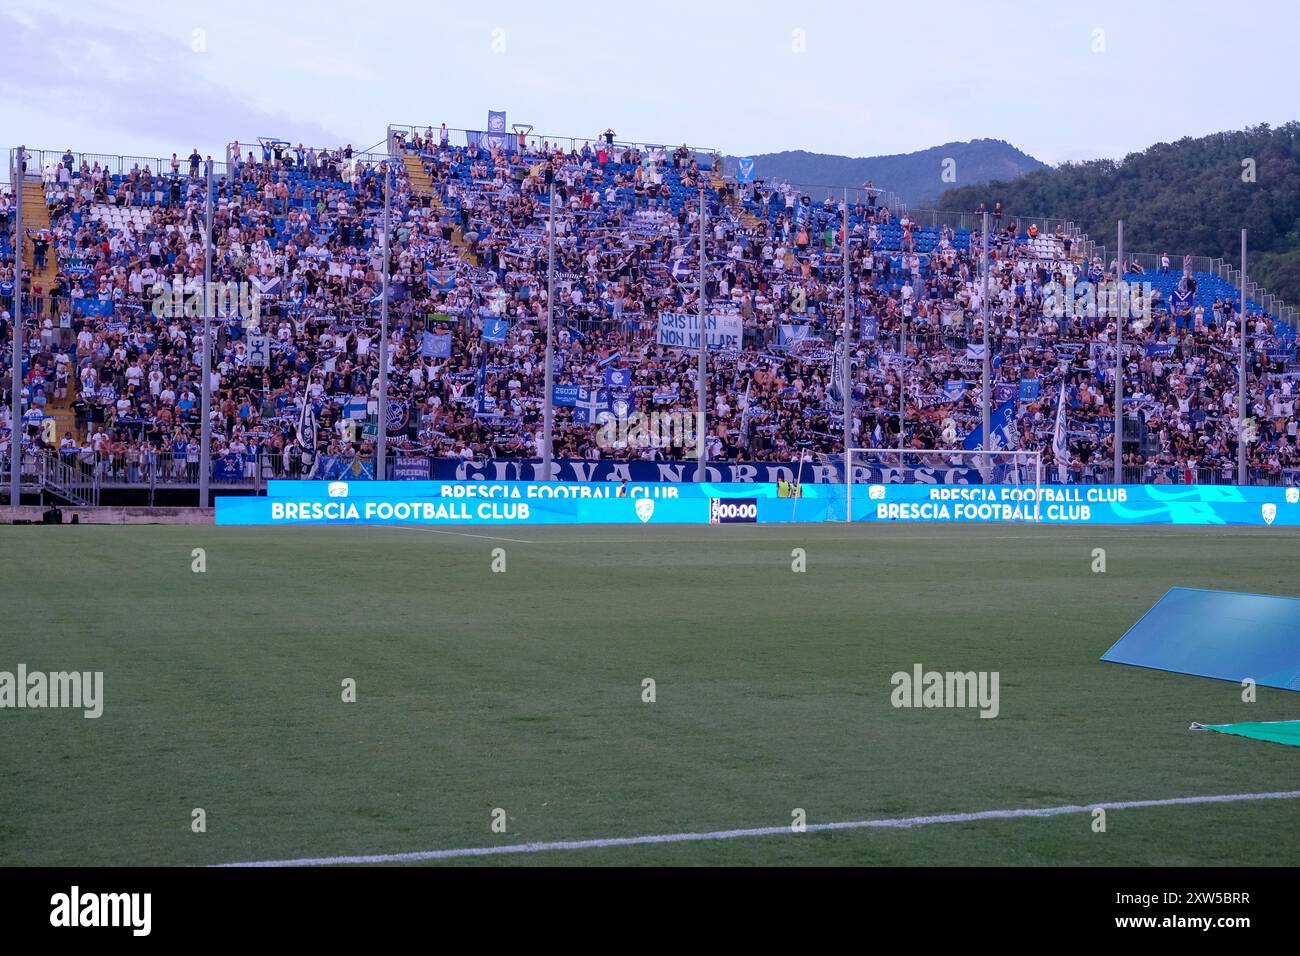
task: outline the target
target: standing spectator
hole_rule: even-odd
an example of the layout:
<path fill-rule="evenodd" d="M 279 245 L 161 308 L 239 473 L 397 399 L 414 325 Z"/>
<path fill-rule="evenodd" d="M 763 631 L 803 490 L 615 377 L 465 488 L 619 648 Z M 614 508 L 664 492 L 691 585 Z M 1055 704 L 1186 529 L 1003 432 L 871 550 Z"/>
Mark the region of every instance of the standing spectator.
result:
<path fill-rule="evenodd" d="M 199 478 L 200 454 L 201 450 L 199 442 L 192 436 L 186 447 L 185 456 L 187 481 L 192 484 L 198 482 Z"/>

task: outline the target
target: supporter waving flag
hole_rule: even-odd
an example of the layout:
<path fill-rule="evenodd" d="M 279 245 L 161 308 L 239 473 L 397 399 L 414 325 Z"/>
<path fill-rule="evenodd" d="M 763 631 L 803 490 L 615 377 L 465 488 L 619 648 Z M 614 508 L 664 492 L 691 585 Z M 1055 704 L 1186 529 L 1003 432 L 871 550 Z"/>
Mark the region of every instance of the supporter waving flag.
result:
<path fill-rule="evenodd" d="M 1065 382 L 1062 381 L 1054 429 L 1053 442 L 1053 452 L 1058 468 L 1059 478 L 1062 483 L 1066 483 L 1068 478 L 1069 452 L 1066 431 L 1065 406 Z"/>
<path fill-rule="evenodd" d="M 314 408 L 310 395 L 309 389 L 304 387 L 302 406 L 299 417 L 296 440 L 302 451 L 302 479 L 311 479 L 315 475 L 317 460 L 317 425 Z"/>

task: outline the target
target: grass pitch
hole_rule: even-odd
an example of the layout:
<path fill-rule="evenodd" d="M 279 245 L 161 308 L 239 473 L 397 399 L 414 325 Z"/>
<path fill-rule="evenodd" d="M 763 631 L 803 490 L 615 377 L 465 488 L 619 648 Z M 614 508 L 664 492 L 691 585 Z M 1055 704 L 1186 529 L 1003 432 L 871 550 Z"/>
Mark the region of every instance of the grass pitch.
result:
<path fill-rule="evenodd" d="M 1188 723 L 1300 718 L 1300 695 L 1261 688 L 1257 704 L 1243 705 L 1237 685 L 1100 663 L 1097 657 L 1172 585 L 1296 595 L 1297 534 L 1282 529 L 864 526 L 467 529 L 466 536 L 393 528 L 0 527 L 0 670 L 103 670 L 105 710 L 97 721 L 70 710 L 0 710 L 0 864 L 195 864 L 372 854 L 789 825 L 793 808 L 804 808 L 809 823 L 1293 789 L 1300 785 L 1300 750 L 1188 730 Z M 482 864 L 1300 864 L 1300 800 L 1111 811 L 1103 834 L 1086 815 L 493 856 Z M 1000 672 L 1000 713 L 892 708 L 890 674 L 924 669 Z M 806 549 L 807 573 L 792 573 L 792 548 Z M 1105 548 L 1107 572 L 1092 574 L 1093 548 Z M 191 571 L 193 548 L 206 549 L 206 573 Z M 493 548 L 505 549 L 506 573 L 492 573 Z M 206 811 L 206 833 L 191 832 L 193 809 Z M 357 702 L 342 702 L 343 679 L 356 680 Z M 655 680 L 656 702 L 642 702 L 642 679 Z M 506 833 L 492 831 L 494 809 L 505 810 Z"/>

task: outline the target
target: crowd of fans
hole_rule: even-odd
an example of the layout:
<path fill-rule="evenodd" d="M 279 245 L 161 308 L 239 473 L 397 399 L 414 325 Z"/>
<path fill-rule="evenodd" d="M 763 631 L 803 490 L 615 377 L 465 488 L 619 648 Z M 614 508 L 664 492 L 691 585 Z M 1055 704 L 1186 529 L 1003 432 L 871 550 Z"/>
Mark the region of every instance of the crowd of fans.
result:
<path fill-rule="evenodd" d="M 744 331 L 740 346 L 709 355 L 707 452 L 710 459 L 789 460 L 843 450 L 844 216 L 848 215 L 852 446 L 897 447 L 901 386 L 908 448 L 959 448 L 980 419 L 980 346 L 984 342 L 980 234 L 920 225 L 882 204 L 870 183 L 848 207 L 780 181 L 735 182 L 690 149 L 618 147 L 611 136 L 578 150 L 545 143 L 453 147 L 444 128 L 401 139 L 390 162 L 344 149 L 233 146 L 212 191 L 212 280 L 257 295 L 257 314 L 226 315 L 215 323 L 211 417 L 219 480 L 300 473 L 304 462 L 295 427 L 305 395 L 319 422 L 318 460 L 344 470 L 374 459 L 373 427 L 384 427 L 395 455 L 538 458 L 541 453 L 550 227 L 554 229 L 555 384 L 587 388 L 584 400 L 556 407 L 553 454 L 558 457 L 667 459 L 688 457 L 687 448 L 602 439 L 600 411 L 689 415 L 695 411 L 697 353 L 656 343 L 658 316 L 697 311 L 701 194 L 706 208 L 704 255 L 707 311 L 738 316 Z M 69 154 L 43 173 L 51 227 L 40 239 L 58 267 L 52 288 L 43 288 L 39 268 L 27 278 L 23 433 L 34 449 L 51 448 L 107 481 L 195 481 L 199 460 L 205 197 L 204 163 L 197 150 L 163 170 L 138 167 L 118 176 Z M 995 403 L 1014 402 L 1015 424 L 999 438 L 1012 447 L 1049 449 L 1061 381 L 1065 383 L 1073 477 L 1109 478 L 1116 320 L 1113 315 L 1056 315 L 1043 304 L 1050 283 L 1143 280 L 1131 269 L 1078 256 L 1072 236 L 1006 227 L 994 206 L 987 302 Z M 1186 480 L 1235 465 L 1238 313 L 1227 294 L 1207 306 L 1188 263 L 1177 292 L 1125 324 L 1126 461 L 1146 480 Z M 1293 406 L 1296 377 L 1292 333 L 1259 311 L 1246 319 L 1250 340 L 1251 468 L 1264 481 L 1300 465 Z M 378 371 L 385 166 L 391 178 L 389 405 L 380 415 Z M 8 349 L 14 277 L 12 200 L 0 195 L 0 352 Z M 75 427 L 51 436 L 44 410 L 71 395 Z M 7 410 L 0 413 L 0 442 L 8 442 Z"/>

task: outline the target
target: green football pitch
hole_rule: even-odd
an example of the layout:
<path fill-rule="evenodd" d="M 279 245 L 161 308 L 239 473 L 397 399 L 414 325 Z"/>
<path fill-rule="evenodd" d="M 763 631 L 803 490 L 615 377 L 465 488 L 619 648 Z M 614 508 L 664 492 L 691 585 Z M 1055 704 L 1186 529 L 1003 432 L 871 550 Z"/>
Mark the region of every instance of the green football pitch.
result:
<path fill-rule="evenodd" d="M 1247 705 L 1239 685 L 1098 662 L 1099 656 L 1172 585 L 1294 595 L 1298 535 L 1279 529 L 945 526 L 520 527 L 516 529 L 116 527 L 0 527 L 0 671 L 103 671 L 103 715 L 93 720 L 72 709 L 0 709 L 0 864 L 203 864 L 349 857 L 770 828 L 759 835 L 450 857 L 457 864 L 1300 864 L 1300 799 L 1275 799 L 1108 809 L 1102 832 L 1092 804 L 1293 790 L 1300 785 L 1300 750 L 1188 729 L 1188 724 L 1300 718 L 1300 695 L 1265 688 Z M 994 720 L 970 708 L 895 708 L 890 676 L 915 669 L 998 673 L 1000 699 Z M 904 819 L 914 825 L 793 832 L 799 810 L 814 824 Z M 932 821 L 914 818 L 1074 806 L 1073 813 Z M 806 571 L 792 571 L 793 549 L 804 549 Z M 1105 551 L 1105 573 L 1093 572 L 1097 548 Z"/>

